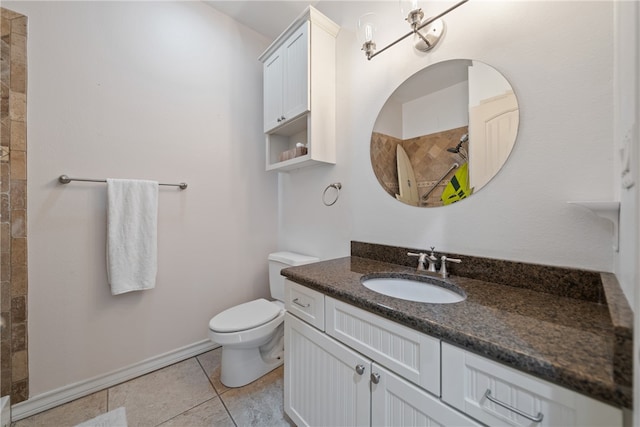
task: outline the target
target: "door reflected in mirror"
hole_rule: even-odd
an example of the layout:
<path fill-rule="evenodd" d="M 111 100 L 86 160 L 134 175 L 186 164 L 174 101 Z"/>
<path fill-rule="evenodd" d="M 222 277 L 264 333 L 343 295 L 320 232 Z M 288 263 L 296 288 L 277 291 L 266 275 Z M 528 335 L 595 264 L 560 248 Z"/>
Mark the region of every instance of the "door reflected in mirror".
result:
<path fill-rule="evenodd" d="M 510 84 L 499 72 L 489 65 L 473 60 L 451 60 L 434 64 L 416 73 L 399 86 L 384 105 L 378 116 L 372 133 L 370 151 L 372 166 L 379 183 L 389 195 L 406 204 L 423 207 L 443 206 L 460 201 L 479 191 L 495 176 L 507 160 L 515 143 L 519 120 L 519 110 L 517 100 Z"/>

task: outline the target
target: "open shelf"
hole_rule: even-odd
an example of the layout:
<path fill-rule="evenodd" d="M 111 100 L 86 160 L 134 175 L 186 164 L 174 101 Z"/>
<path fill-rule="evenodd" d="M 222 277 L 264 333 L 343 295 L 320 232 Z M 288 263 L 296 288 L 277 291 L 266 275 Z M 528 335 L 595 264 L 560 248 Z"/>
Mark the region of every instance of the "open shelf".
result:
<path fill-rule="evenodd" d="M 279 128 L 275 129 L 272 133 L 266 134 L 266 170 L 272 170 L 276 169 L 283 170 L 290 170 L 303 165 L 303 163 L 311 159 L 311 147 L 307 145 L 309 141 L 308 138 L 308 114 L 304 114 L 298 118 L 293 120 Z M 280 162 L 280 154 L 289 150 L 295 148 L 297 143 L 307 146 L 307 154 Z"/>
<path fill-rule="evenodd" d="M 614 201 L 568 201 L 569 204 L 577 205 L 588 209 L 598 216 L 606 219 L 613 223 L 614 228 L 613 231 L 613 247 L 617 252 L 619 248 L 619 222 L 620 202 Z"/>

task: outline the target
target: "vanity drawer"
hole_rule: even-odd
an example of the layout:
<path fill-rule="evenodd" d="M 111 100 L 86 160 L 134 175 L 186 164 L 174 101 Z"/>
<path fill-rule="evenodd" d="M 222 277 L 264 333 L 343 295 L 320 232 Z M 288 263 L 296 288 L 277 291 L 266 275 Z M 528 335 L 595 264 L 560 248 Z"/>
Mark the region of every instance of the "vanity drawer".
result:
<path fill-rule="evenodd" d="M 319 329 L 324 331 L 325 327 L 325 319 L 324 294 L 298 284 L 285 278 L 285 308 L 290 313 Z"/>
<path fill-rule="evenodd" d="M 359 352 L 373 359 L 401 376 L 418 385 L 435 395 L 440 397 L 440 341 L 436 339 L 382 317 L 326 296 L 325 300 L 326 310 L 326 333 Z"/>
<path fill-rule="evenodd" d="M 472 417 L 491 426 L 622 426 L 622 414 L 621 410 L 572 391 L 492 361 L 446 343 L 442 343 L 442 400 Z"/>

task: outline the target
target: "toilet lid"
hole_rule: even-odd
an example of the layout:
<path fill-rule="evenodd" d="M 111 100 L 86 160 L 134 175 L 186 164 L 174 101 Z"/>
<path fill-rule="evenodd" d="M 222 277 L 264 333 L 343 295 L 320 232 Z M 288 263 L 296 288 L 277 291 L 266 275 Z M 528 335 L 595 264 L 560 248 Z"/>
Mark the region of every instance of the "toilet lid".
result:
<path fill-rule="evenodd" d="M 250 329 L 261 325 L 275 318 L 282 310 L 279 306 L 265 299 L 258 299 L 232 307 L 220 313 L 212 318 L 209 324 L 209 328 L 214 331 L 221 332 L 235 332 Z"/>

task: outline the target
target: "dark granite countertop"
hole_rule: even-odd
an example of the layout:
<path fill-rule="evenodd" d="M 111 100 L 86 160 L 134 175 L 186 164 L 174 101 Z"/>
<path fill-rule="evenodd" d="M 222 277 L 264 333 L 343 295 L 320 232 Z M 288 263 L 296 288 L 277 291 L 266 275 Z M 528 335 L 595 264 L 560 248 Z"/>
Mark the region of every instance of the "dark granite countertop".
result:
<path fill-rule="evenodd" d="M 407 301 L 379 294 L 364 287 L 361 283 L 362 276 L 378 273 L 393 273 L 400 276 L 417 274 L 414 268 L 354 256 L 283 269 L 282 274 L 295 282 L 389 319 L 509 366 L 615 406 L 632 408 L 632 387 L 614 382 L 616 331 L 608 305 L 453 275 L 447 280 L 462 289 L 468 295 L 465 301 L 452 304 L 432 304 Z"/>

